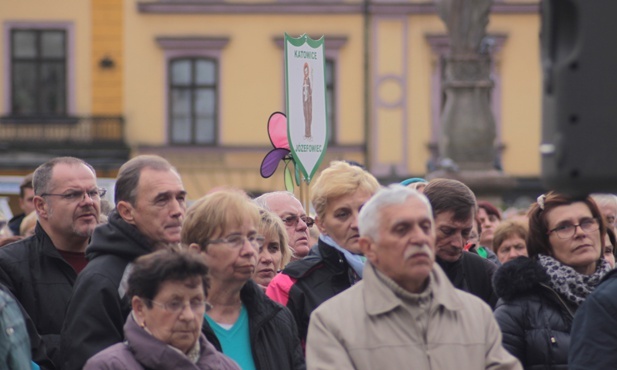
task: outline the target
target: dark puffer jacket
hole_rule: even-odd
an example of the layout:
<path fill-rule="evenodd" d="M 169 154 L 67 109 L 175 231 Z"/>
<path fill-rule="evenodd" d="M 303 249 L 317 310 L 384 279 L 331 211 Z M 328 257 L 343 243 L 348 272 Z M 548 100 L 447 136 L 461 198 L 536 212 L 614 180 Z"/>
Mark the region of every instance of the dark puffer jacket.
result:
<path fill-rule="evenodd" d="M 248 314 L 250 343 L 256 370 L 305 370 L 306 366 L 295 322 L 290 312 L 284 307 L 268 298 L 257 284 L 250 279 L 241 290 L 240 294 L 242 302 L 245 306 Z M 221 352 L 222 348 L 218 339 L 206 320 L 203 321 L 202 331 L 210 342 Z"/>
<path fill-rule="evenodd" d="M 267 288 L 266 293 L 271 299 L 285 306 L 291 311 L 298 326 L 298 332 L 304 345 L 306 340 L 310 315 L 314 309 L 327 300 L 351 287 L 359 278 L 347 262 L 342 253 L 320 239 L 317 245 L 312 247 L 308 256 L 302 259 L 288 264 L 285 269 L 272 280 Z"/>
<path fill-rule="evenodd" d="M 576 306 L 561 296 L 549 286 L 549 278 L 542 266 L 534 260 L 524 257 L 520 257 L 505 264 L 497 270 L 493 281 L 496 294 L 500 297 L 494 314 L 503 334 L 503 345 L 512 354 L 520 360 L 526 370 L 538 369 L 567 369 L 568 352 L 570 343 L 570 333 Z"/>

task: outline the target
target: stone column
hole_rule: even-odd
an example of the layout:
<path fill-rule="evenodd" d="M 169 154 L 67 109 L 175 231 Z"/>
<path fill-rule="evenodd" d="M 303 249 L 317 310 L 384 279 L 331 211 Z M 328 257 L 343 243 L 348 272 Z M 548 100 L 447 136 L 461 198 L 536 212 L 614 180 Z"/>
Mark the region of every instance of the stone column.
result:
<path fill-rule="evenodd" d="M 511 179 L 494 169 L 496 154 L 495 142 L 496 134 L 495 122 L 490 103 L 490 95 L 493 84 L 490 78 L 491 61 L 489 52 L 480 50 L 485 37 L 492 0 L 436 0 L 440 16 L 446 25 L 450 42 L 450 53 L 446 59 L 444 86 L 446 99 L 441 116 L 442 132 L 439 142 L 439 159 L 443 166 L 427 176 L 428 178 L 441 177 L 455 178 L 466 183 L 478 193 L 499 193 L 514 184 Z"/>

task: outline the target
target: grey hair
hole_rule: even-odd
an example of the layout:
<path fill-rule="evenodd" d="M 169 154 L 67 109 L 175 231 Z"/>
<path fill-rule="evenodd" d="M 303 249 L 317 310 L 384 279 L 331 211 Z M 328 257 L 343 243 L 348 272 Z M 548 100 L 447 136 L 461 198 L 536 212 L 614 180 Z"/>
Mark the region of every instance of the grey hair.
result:
<path fill-rule="evenodd" d="M 34 172 L 32 178 L 32 185 L 35 196 L 50 192 L 53 184 L 51 183 L 54 167 L 59 164 L 64 164 L 74 166 L 83 165 L 90 169 L 96 178 L 96 172 L 91 165 L 81 159 L 67 156 L 68 157 L 56 157 L 40 165 Z"/>
<path fill-rule="evenodd" d="M 617 195 L 609 193 L 592 193 L 594 194 L 590 194 L 591 198 L 594 200 L 599 207 L 604 206 L 612 206 L 616 208 L 617 208 Z"/>
<path fill-rule="evenodd" d="M 268 205 L 268 199 L 272 197 L 272 196 L 281 195 L 286 195 L 290 197 L 290 198 L 297 199 L 294 194 L 294 193 L 287 191 L 275 191 L 271 192 L 265 193 L 253 199 L 253 200 L 259 207 L 271 212 L 272 211 Z"/>
<path fill-rule="evenodd" d="M 134 206 L 137 195 L 137 188 L 142 170 L 146 168 L 149 168 L 156 171 L 173 171 L 177 173 L 177 170 L 165 159 L 157 155 L 140 155 L 131 159 L 120 167 L 116 181 L 114 199 L 116 204 L 120 201 L 125 201 Z"/>
<path fill-rule="evenodd" d="M 433 212 L 429 201 L 426 196 L 414 189 L 409 188 L 399 184 L 393 184 L 381 189 L 367 202 L 363 206 L 359 214 L 359 228 L 361 236 L 368 236 L 377 242 L 381 223 L 381 218 L 380 211 L 387 206 L 398 205 L 403 204 L 408 198 L 413 197 L 422 201 L 428 210 L 431 220 L 433 220 Z"/>

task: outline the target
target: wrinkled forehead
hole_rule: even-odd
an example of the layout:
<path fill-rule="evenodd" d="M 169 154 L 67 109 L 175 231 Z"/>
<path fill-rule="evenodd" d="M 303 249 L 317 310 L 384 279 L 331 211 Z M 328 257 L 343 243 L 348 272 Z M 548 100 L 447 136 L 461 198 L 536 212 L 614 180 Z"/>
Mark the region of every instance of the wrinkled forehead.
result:
<path fill-rule="evenodd" d="M 413 197 L 408 197 L 403 204 L 389 204 L 382 207 L 379 214 L 380 218 L 387 218 L 393 222 L 404 220 L 422 221 L 427 220 L 431 221 L 433 223 L 432 213 L 429 205 L 417 198 Z"/>
<path fill-rule="evenodd" d="M 301 204 L 297 199 L 285 194 L 278 194 L 272 196 L 267 199 L 267 204 L 271 211 L 280 216 L 285 214 L 302 215 L 306 214 Z"/>
<path fill-rule="evenodd" d="M 603 215 L 612 216 L 617 216 L 617 206 L 610 204 L 604 204 L 600 206 L 599 205 L 600 210 Z"/>

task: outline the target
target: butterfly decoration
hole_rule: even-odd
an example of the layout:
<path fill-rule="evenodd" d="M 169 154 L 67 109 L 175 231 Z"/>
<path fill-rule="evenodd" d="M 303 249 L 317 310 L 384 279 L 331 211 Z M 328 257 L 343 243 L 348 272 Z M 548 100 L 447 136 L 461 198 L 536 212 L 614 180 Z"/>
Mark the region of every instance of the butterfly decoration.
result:
<path fill-rule="evenodd" d="M 287 133 L 287 119 L 285 114 L 281 112 L 273 112 L 268 119 L 267 127 L 268 135 L 271 143 L 274 148 L 268 152 L 262 161 L 260 168 L 260 173 L 263 178 L 269 178 L 275 173 L 281 160 L 285 162 L 284 177 L 285 187 L 287 191 L 293 192 L 294 186 L 294 177 L 296 184 L 300 185 L 300 176 L 295 165 L 295 161 L 291 153 Z M 292 171 L 295 173 L 292 177 Z"/>

